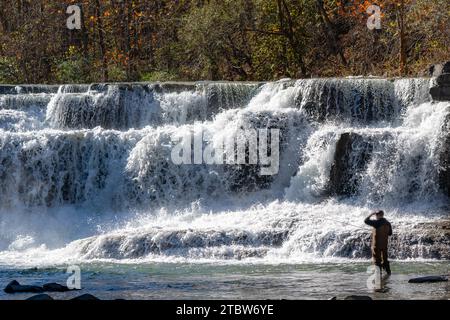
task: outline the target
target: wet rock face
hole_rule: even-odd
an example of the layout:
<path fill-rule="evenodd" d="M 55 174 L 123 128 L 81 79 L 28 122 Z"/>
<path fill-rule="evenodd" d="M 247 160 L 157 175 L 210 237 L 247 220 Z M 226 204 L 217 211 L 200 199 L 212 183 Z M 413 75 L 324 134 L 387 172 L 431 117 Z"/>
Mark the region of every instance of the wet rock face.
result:
<path fill-rule="evenodd" d="M 58 90 L 58 88 L 60 86 L 54 85 L 4 85 L 0 85 L 0 95 L 5 94 L 11 94 L 13 95 L 21 93 L 22 94 L 29 94 L 50 93 L 56 93 Z"/>
<path fill-rule="evenodd" d="M 365 167 L 371 156 L 372 146 L 370 142 L 365 140 L 362 136 L 354 133 L 343 133 L 337 143 L 334 159 L 330 174 L 329 193 L 333 195 L 351 195 L 356 193 L 359 182 L 358 175 Z"/>
<path fill-rule="evenodd" d="M 394 93 L 395 89 L 394 83 L 386 79 L 361 79 L 354 82 L 347 79 L 318 79 L 302 84 L 309 90 L 303 90 L 297 94 L 295 103 L 297 107 L 302 108 L 312 121 L 321 122 L 329 120 L 335 121 L 348 120 L 355 123 L 362 122 L 390 121 L 396 118 L 399 111 L 400 107 Z"/>
<path fill-rule="evenodd" d="M 250 84 L 242 85 L 238 85 L 231 83 L 207 83 L 205 84 L 198 84 L 198 89 L 202 89 L 206 92 L 207 98 L 208 110 L 224 110 L 232 108 L 239 108 L 243 107 L 248 104 L 251 99 L 254 95 L 256 90 L 263 84 L 261 83 Z"/>
<path fill-rule="evenodd" d="M 445 137 L 442 142 L 442 146 L 441 146 L 439 159 L 440 163 L 439 180 L 440 187 L 442 191 L 450 197 L 450 115 L 445 118 L 443 129 L 441 130 L 445 133 Z"/>
<path fill-rule="evenodd" d="M 248 143 L 245 146 L 245 164 L 235 165 L 225 165 L 225 171 L 230 182 L 231 180 L 230 187 L 233 192 L 249 192 L 267 188 L 269 188 L 275 177 L 275 175 L 261 175 L 261 163 L 255 164 L 250 164 L 249 157 L 250 152 Z M 286 115 L 274 115 L 270 113 L 261 112 L 254 118 L 248 119 L 246 123 L 248 129 L 257 131 L 258 129 L 263 128 L 269 129 L 268 140 L 268 155 L 272 155 L 271 146 L 272 133 L 270 133 L 271 128 L 280 130 L 279 143 L 280 148 L 279 153 L 280 155 L 287 148 L 289 131 L 293 129 L 291 126 L 295 126 L 290 118 Z M 293 120 L 295 122 L 301 120 Z"/>
<path fill-rule="evenodd" d="M 1 95 L 8 94 L 14 94 L 16 93 L 15 86 L 9 85 L 0 85 L 0 93 Z"/>
<path fill-rule="evenodd" d="M 433 98 L 433 100 L 438 101 L 450 101 L 450 82 L 448 85 L 442 86 L 437 86 L 433 87 L 430 89 L 430 93 Z"/>
<path fill-rule="evenodd" d="M 419 224 L 412 228 L 407 232 L 400 235 L 396 234 L 394 228 L 394 235 L 390 240 L 389 249 L 391 258 L 396 259 L 404 259 L 421 257 L 426 259 L 449 260 L 450 258 L 450 220 L 441 220 L 439 221 Z"/>
<path fill-rule="evenodd" d="M 228 246 L 240 246 L 247 248 L 236 253 L 239 254 L 238 259 L 248 257 L 261 257 L 267 254 L 267 250 L 260 247 L 281 246 L 288 236 L 288 231 L 272 231 L 261 232 L 256 234 L 248 232 L 232 231 L 228 232 L 214 231 L 196 232 L 192 230 L 174 231 L 164 231 L 153 230 L 136 236 L 130 235 L 113 235 L 108 237 L 87 239 L 83 245 L 82 253 L 90 258 L 112 258 L 116 259 L 139 258 L 144 257 L 150 254 L 163 254 L 168 255 L 175 254 L 179 254 L 183 251 L 196 250 L 200 251 Z M 224 259 L 235 257 L 235 253 L 230 251 L 223 254 Z"/>
<path fill-rule="evenodd" d="M 441 220 L 436 222 L 422 223 L 411 227 L 407 230 L 397 231 L 397 226 L 393 223 L 393 236 L 389 238 L 389 246 L 388 253 L 389 259 L 397 259 L 401 260 L 418 258 L 442 260 L 450 260 L 450 220 Z M 365 233 L 353 234 L 343 234 L 340 242 L 344 244 L 341 249 L 335 252 L 334 256 L 339 257 L 347 257 L 369 259 L 371 258 L 371 252 L 370 245 L 371 241 L 370 228 Z"/>
<path fill-rule="evenodd" d="M 429 76 L 433 77 L 437 77 L 442 74 L 445 73 L 450 73 L 450 61 L 447 61 L 447 62 L 439 64 L 432 65 L 429 69 Z"/>
<path fill-rule="evenodd" d="M 443 64 L 430 67 L 430 76 L 436 77 L 436 81 L 437 85 L 431 88 L 430 89 L 430 93 L 434 101 L 450 101 L 450 61 Z"/>
<path fill-rule="evenodd" d="M 107 129 L 125 130 L 131 128 L 140 128 L 152 123 L 158 123 L 159 119 L 159 107 L 155 103 L 154 92 L 150 86 L 137 84 L 117 84 L 113 85 L 105 84 L 94 84 L 90 86 L 90 93 L 78 94 L 58 94 L 52 103 L 54 105 L 48 119 L 54 127 L 60 128 L 79 129 L 87 128 L 91 129 L 100 126 Z M 78 91 L 72 87 L 69 91 Z"/>

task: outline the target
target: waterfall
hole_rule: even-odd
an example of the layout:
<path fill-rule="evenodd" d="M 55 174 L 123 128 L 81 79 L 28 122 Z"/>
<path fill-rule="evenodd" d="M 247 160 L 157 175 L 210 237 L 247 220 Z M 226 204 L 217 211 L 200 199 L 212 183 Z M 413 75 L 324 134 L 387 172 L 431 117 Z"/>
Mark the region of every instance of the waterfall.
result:
<path fill-rule="evenodd" d="M 292 80 L 264 83 L 244 83 L 222 82 L 108 84 L 49 86 L 0 86 L 0 234 L 0 262 L 14 251 L 24 250 L 15 245 L 23 237 L 36 246 L 36 257 L 53 255 L 83 259 L 127 259 L 146 258 L 152 260 L 233 260 L 301 261 L 330 257 L 360 258 L 368 256 L 367 246 L 368 236 L 361 221 L 372 209 L 384 207 L 396 227 L 393 255 L 399 258 L 443 258 L 449 243 L 441 243 L 441 250 L 424 240 L 428 235 L 422 226 L 446 216 L 450 183 L 447 179 L 450 103 L 432 101 L 429 95 L 430 79 L 341 78 Z M 206 139 L 200 147 L 217 146 L 226 139 L 234 138 L 234 144 L 244 143 L 245 160 L 250 159 L 250 144 L 241 133 L 279 130 L 279 168 L 274 175 L 260 175 L 261 163 L 217 163 L 175 164 L 170 155 L 183 136 Z M 65 237 L 59 230 L 62 219 L 77 227 Z M 43 222 L 53 231 L 41 232 Z"/>

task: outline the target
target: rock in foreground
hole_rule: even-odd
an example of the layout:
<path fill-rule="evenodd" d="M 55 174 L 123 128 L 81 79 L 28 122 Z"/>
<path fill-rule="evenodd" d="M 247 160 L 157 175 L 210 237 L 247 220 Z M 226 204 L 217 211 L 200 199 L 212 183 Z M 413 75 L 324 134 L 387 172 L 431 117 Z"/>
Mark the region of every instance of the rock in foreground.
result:
<path fill-rule="evenodd" d="M 31 301 L 48 301 L 55 300 L 52 297 L 46 294 L 39 294 L 26 299 L 26 300 Z"/>
<path fill-rule="evenodd" d="M 351 295 L 346 297 L 345 296 L 344 300 L 374 300 L 371 297 L 367 296 Z"/>
<path fill-rule="evenodd" d="M 70 299 L 71 300 L 87 301 L 90 300 L 100 300 L 100 299 L 90 294 L 85 294 L 81 295 L 77 297 Z"/>

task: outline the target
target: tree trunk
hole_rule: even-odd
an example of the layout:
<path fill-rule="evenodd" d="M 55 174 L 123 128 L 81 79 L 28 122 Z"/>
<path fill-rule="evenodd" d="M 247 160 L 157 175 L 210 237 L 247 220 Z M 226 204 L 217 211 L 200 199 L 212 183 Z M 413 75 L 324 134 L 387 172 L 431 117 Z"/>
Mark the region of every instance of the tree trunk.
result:
<path fill-rule="evenodd" d="M 89 45 L 88 47 L 89 41 L 89 37 L 87 29 L 86 30 L 85 19 L 84 14 L 85 14 L 83 5 L 80 6 L 81 12 L 80 11 L 81 19 L 81 26 L 82 40 L 83 54 L 86 60 L 87 59 L 89 58 Z"/>
<path fill-rule="evenodd" d="M 317 0 L 317 5 L 321 18 L 325 25 L 325 27 L 328 31 L 328 36 L 333 38 L 332 39 L 333 43 L 333 47 L 335 47 L 338 54 L 344 66 L 348 67 L 348 63 L 343 52 L 342 48 L 339 43 L 339 37 L 337 32 L 335 26 L 330 19 L 324 7 L 324 5 L 323 0 Z M 346 9 L 345 8 L 341 2 L 341 4 L 342 8 Z"/>
<path fill-rule="evenodd" d="M 102 61 L 102 81 L 107 82 L 109 77 L 108 74 L 108 69 L 106 53 L 106 49 L 103 24 L 101 8 L 99 0 L 95 0 L 95 11 L 97 22 L 97 30 L 99 35 L 99 39 L 100 53 Z"/>
<path fill-rule="evenodd" d="M 400 74 L 401 76 L 405 76 L 408 72 L 407 66 L 406 47 L 405 23 L 405 9 L 404 0 L 401 0 L 400 4 L 400 8 L 398 10 L 398 24 L 400 31 Z"/>
<path fill-rule="evenodd" d="M 306 67 L 304 63 L 302 54 L 299 51 L 299 46 L 295 37 L 292 18 L 288 7 L 285 0 L 277 0 L 278 7 L 281 14 L 280 17 L 280 21 L 281 27 L 284 24 L 281 24 L 284 20 L 283 10 L 285 11 L 287 24 L 284 30 L 281 30 L 288 40 L 290 46 L 293 51 L 294 56 L 300 68 L 302 76 L 306 76 L 307 72 Z"/>

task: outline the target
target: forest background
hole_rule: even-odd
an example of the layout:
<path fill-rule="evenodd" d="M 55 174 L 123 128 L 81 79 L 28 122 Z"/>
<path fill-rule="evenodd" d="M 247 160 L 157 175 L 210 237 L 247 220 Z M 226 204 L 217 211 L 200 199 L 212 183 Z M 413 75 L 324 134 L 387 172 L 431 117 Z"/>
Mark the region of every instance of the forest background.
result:
<path fill-rule="evenodd" d="M 450 59 L 450 1 L 446 0 L 339 0 L 102 0 L 54 1 L 32 0 L 0 0 L 0 83 L 76 83 L 138 81 L 182 81 L 205 80 L 256 81 L 286 78 L 331 77 L 356 75 L 393 77 L 425 75 L 430 64 Z M 81 29 L 67 29 L 67 8 L 71 5 L 78 5 L 81 10 Z M 370 16 L 367 10 L 370 5 L 379 5 L 381 12 L 381 29 L 369 29 L 366 24 Z"/>

